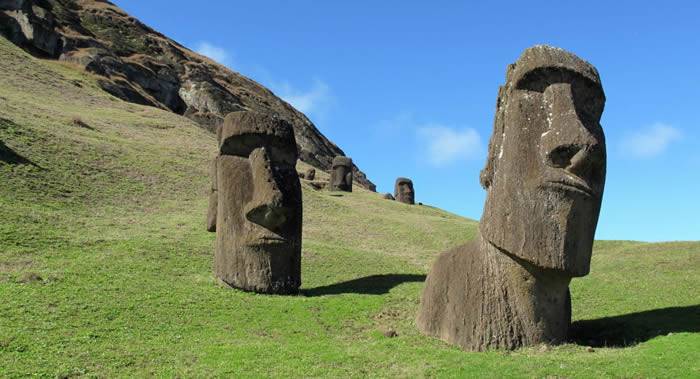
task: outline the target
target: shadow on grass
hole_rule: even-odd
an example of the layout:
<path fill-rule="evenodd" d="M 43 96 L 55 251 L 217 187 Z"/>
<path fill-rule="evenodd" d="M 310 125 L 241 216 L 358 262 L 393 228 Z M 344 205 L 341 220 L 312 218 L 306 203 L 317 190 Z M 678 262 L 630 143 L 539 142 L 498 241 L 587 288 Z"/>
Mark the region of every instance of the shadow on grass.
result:
<path fill-rule="evenodd" d="M 39 167 L 36 164 L 22 156 L 17 153 L 9 147 L 5 145 L 3 141 L 0 141 L 0 161 L 9 164 L 13 165 L 20 164 L 28 164 Z"/>
<path fill-rule="evenodd" d="M 570 331 L 570 340 L 576 344 L 597 347 L 623 347 L 632 346 L 658 336 L 682 332 L 700 332 L 700 305 L 680 307 L 673 307 L 651 310 L 623 315 L 590 320 L 575 321 L 572 325 Z"/>
<path fill-rule="evenodd" d="M 426 280 L 426 275 L 408 274 L 383 274 L 379 275 L 373 275 L 325 286 L 308 289 L 304 289 L 300 292 L 306 296 L 310 297 L 314 296 L 333 295 L 347 293 L 368 294 L 379 295 L 388 293 L 393 287 L 406 282 L 422 282 Z"/>
<path fill-rule="evenodd" d="M 0 161 L 11 165 L 24 164 L 28 164 L 40 168 L 40 167 L 33 162 L 17 153 L 11 148 L 4 143 L 4 141 L 0 140 Z M 17 124 L 10 120 L 0 117 L 0 129 L 21 129 Z"/>

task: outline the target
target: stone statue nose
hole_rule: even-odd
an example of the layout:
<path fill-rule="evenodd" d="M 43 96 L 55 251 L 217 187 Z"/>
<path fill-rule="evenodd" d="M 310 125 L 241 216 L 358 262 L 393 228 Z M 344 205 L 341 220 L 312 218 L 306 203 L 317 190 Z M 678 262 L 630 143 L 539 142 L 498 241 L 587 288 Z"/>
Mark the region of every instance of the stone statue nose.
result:
<path fill-rule="evenodd" d="M 545 163 L 551 167 L 563 169 L 583 179 L 588 179 L 592 173 L 597 167 L 601 156 L 599 143 L 593 134 L 585 125 L 577 113 L 574 97 L 569 83 L 557 83 L 549 86 L 544 93 L 544 101 L 546 105 L 548 130 L 543 133 L 541 141 L 541 149 L 545 159 Z"/>
<path fill-rule="evenodd" d="M 245 209 L 246 218 L 250 221 L 260 225 L 272 231 L 276 231 L 277 228 L 284 224 L 288 217 L 288 212 L 287 208 L 283 206 L 283 194 L 279 187 L 269 154 L 265 148 L 258 148 L 251 153 L 249 157 L 251 163 L 253 183 L 255 189 L 253 197 L 247 205 Z"/>

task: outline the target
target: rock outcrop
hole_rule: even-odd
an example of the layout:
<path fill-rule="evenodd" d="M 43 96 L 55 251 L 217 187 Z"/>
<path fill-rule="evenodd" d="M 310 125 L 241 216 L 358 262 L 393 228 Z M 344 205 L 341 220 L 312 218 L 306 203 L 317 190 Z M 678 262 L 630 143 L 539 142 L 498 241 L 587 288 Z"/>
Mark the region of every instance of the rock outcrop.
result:
<path fill-rule="evenodd" d="M 346 154 L 323 135 L 306 116 L 259 84 L 213 61 L 190 50 L 150 28 L 108 1 L 89 0 L 0 0 L 0 34 L 36 56 L 72 62 L 101 77 L 99 84 L 107 92 L 126 101 L 162 108 L 185 116 L 196 121 L 203 127 L 213 131 L 229 112 L 248 110 L 277 116 L 292 124 L 301 160 L 325 171 L 330 171 L 333 157 Z M 354 178 L 361 185 L 372 190 L 376 188 L 355 165 Z"/>

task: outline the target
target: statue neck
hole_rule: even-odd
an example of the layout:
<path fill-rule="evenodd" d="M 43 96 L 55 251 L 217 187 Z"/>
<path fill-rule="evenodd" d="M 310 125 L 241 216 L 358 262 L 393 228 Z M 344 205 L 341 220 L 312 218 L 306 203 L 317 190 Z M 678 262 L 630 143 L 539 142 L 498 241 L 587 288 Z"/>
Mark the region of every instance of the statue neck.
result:
<path fill-rule="evenodd" d="M 571 278 L 558 271 L 539 268 L 498 248 L 480 235 L 479 246 L 484 258 L 484 284 L 485 292 L 484 304 L 493 303 L 487 307 L 503 313 L 503 317 L 490 318 L 494 324 L 492 333 L 505 333 L 518 340 L 523 345 L 552 342 L 564 342 L 571 319 L 571 307 L 568 287 Z"/>

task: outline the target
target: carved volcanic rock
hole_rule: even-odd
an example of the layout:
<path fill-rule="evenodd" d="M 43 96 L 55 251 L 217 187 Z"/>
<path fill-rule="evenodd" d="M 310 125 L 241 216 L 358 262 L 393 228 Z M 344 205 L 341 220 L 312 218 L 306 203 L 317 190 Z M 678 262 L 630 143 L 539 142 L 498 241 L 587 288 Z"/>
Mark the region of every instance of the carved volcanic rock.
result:
<path fill-rule="evenodd" d="M 102 77 L 99 83 L 104 90 L 117 97 L 127 101 L 166 109 L 194 120 L 212 132 L 229 112 L 247 110 L 275 115 L 289 122 L 293 127 L 301 160 L 326 171 L 330 170 L 333 157 L 346 155 L 341 149 L 323 135 L 306 116 L 259 84 L 221 65 L 191 51 L 150 28 L 108 1 L 68 0 L 0 0 L 0 33 L 19 46 L 37 56 L 73 62 Z M 376 188 L 355 165 L 354 178 L 361 185 L 371 190 Z"/>
<path fill-rule="evenodd" d="M 263 293 L 289 294 L 298 292 L 301 280 L 302 196 L 300 183 L 295 167 L 298 155 L 292 127 L 285 120 L 254 112 L 234 112 L 226 117 L 219 134 L 219 154 L 214 161 L 215 168 L 212 172 L 212 187 L 209 210 L 207 230 L 216 230 L 217 235 L 214 259 L 214 271 L 217 278 L 233 287 Z M 212 218 L 216 227 L 210 227 Z"/>
<path fill-rule="evenodd" d="M 394 198 L 398 201 L 403 203 L 412 205 L 415 204 L 415 197 L 413 184 L 412 180 L 404 177 L 398 177 L 395 183 Z"/>
<path fill-rule="evenodd" d="M 422 332 L 469 350 L 510 349 L 541 343 L 561 343 L 566 339 L 571 317 L 571 301 L 568 288 L 571 279 L 589 274 L 593 240 L 598 219 L 605 180 L 606 154 L 604 133 L 600 123 L 605 97 L 597 70 L 589 63 L 566 51 L 548 46 L 535 46 L 524 51 L 518 61 L 508 67 L 505 84 L 499 89 L 494 126 L 485 169 L 481 172 L 481 183 L 488 192 L 477 240 L 444 253 L 436 260 L 427 278 L 416 325 Z"/>
<path fill-rule="evenodd" d="M 348 157 L 338 156 L 333 159 L 331 175 L 329 185 L 329 189 L 332 191 L 337 191 L 352 192 L 353 175 L 351 169 L 353 166 L 352 159 Z"/>

